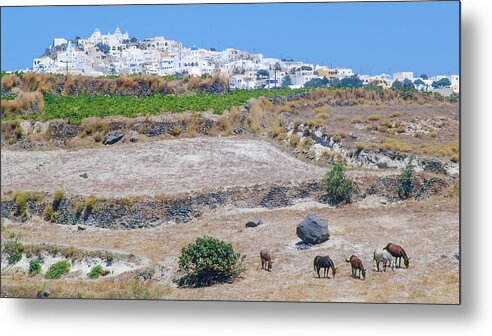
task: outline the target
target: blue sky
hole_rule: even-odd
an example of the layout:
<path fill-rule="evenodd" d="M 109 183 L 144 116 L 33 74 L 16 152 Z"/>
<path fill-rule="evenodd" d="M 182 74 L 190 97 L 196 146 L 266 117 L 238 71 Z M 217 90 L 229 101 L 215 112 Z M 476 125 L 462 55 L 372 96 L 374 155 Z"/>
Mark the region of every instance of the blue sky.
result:
<path fill-rule="evenodd" d="M 435 1 L 437 2 L 389 3 L 322 3 L 226 5 L 92 6 L 29 7 L 2 7 L 1 18 L 1 44 L 2 70 L 13 70 L 32 66 L 32 58 L 40 56 L 51 43 L 54 37 L 72 38 L 76 36 L 87 37 L 98 27 L 102 33 L 113 32 L 116 26 L 138 39 L 159 35 L 182 42 L 186 46 L 223 49 L 229 47 L 263 54 L 269 57 L 286 57 L 311 63 L 352 68 L 355 72 L 374 74 L 384 72 L 413 71 L 417 74 L 456 74 L 459 69 L 459 3 L 455 1 Z"/>

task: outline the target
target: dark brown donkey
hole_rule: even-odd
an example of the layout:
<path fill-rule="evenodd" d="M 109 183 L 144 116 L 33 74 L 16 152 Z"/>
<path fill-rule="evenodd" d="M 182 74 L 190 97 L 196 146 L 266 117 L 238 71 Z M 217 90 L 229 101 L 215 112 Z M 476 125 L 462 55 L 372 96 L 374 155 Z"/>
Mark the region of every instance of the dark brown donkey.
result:
<path fill-rule="evenodd" d="M 329 279 L 328 273 L 330 268 L 332 269 L 333 277 L 334 279 L 335 277 L 337 268 L 335 266 L 333 262 L 329 256 L 316 256 L 314 259 L 314 269 L 317 273 L 319 278 L 320 276 L 320 269 L 323 268 L 324 270 L 324 277 L 328 277 Z"/>
<path fill-rule="evenodd" d="M 392 256 L 396 258 L 396 263 L 399 265 L 396 267 L 401 267 L 401 260 L 403 257 L 404 261 L 405 268 L 409 268 L 409 258 L 403 248 L 400 246 L 390 242 L 383 249 L 388 251 Z"/>
<path fill-rule="evenodd" d="M 358 278 L 361 279 L 361 275 L 365 280 L 366 276 L 366 270 L 363 266 L 362 262 L 357 256 L 353 255 L 348 259 L 346 259 L 346 262 L 348 262 L 351 264 L 352 270 L 352 275 L 353 277 L 357 277 L 357 271 L 359 271 L 358 274 L 359 272 Z"/>
<path fill-rule="evenodd" d="M 271 270 L 273 261 L 272 262 L 273 257 L 272 253 L 267 249 L 263 248 L 260 252 L 261 263 L 262 265 L 262 269 L 265 269 L 269 271 Z"/>

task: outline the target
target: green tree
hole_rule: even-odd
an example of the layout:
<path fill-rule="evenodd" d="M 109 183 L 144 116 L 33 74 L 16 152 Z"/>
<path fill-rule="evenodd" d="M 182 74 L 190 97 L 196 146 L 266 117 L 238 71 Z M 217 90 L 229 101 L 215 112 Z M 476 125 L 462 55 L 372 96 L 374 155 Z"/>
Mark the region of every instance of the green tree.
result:
<path fill-rule="evenodd" d="M 406 79 L 403 80 L 402 85 L 403 90 L 414 90 L 415 88 L 415 87 L 411 80 L 410 80 L 406 78 Z"/>
<path fill-rule="evenodd" d="M 420 77 L 421 79 L 426 80 L 428 79 L 428 75 L 424 74 L 421 74 Z"/>
<path fill-rule="evenodd" d="M 217 283 L 228 282 L 232 281 L 239 276 L 245 270 L 242 266 L 245 256 L 235 252 L 230 244 L 213 237 L 204 236 L 196 239 L 195 243 L 190 243 L 187 247 L 183 248 L 179 260 L 179 270 L 185 274 L 180 280 L 180 286 L 186 286 L 197 287 L 208 286 Z"/>
<path fill-rule="evenodd" d="M 416 86 L 416 87 L 421 85 L 425 85 L 425 82 L 421 79 L 420 78 L 416 80 L 412 83 Z"/>
<path fill-rule="evenodd" d="M 333 165 L 328 171 L 322 181 L 322 184 L 326 191 L 327 195 L 330 199 L 333 204 L 337 204 L 343 201 L 350 203 L 352 195 L 354 191 L 354 185 L 353 181 L 349 178 L 345 176 L 345 167 L 343 163 L 340 162 Z"/>
<path fill-rule="evenodd" d="M 432 87 L 436 89 L 447 88 L 451 86 L 451 83 L 449 79 L 447 78 L 443 78 L 441 79 L 432 83 Z"/>
<path fill-rule="evenodd" d="M 304 84 L 304 88 L 316 88 L 320 87 L 327 86 L 329 82 L 327 79 L 323 78 L 313 78 Z"/>
<path fill-rule="evenodd" d="M 331 84 L 332 87 L 339 88 L 359 88 L 363 86 L 363 83 L 358 76 L 359 75 L 354 75 L 350 77 L 346 77 L 340 80 L 333 80 Z"/>
<path fill-rule="evenodd" d="M 391 88 L 391 89 L 396 90 L 401 90 L 403 86 L 401 82 L 399 80 L 395 80 L 392 85 Z"/>
<path fill-rule="evenodd" d="M 292 81 L 290 76 L 288 75 L 284 76 L 281 85 L 281 87 L 286 89 L 287 87 L 288 89 L 291 84 L 292 86 Z"/>
<path fill-rule="evenodd" d="M 405 199 L 409 198 L 412 192 L 413 185 L 412 184 L 412 178 L 414 169 L 413 164 L 413 156 L 410 156 L 408 160 L 408 161 L 403 168 L 402 167 L 401 173 L 398 179 L 398 192 L 399 196 L 401 199 Z"/>

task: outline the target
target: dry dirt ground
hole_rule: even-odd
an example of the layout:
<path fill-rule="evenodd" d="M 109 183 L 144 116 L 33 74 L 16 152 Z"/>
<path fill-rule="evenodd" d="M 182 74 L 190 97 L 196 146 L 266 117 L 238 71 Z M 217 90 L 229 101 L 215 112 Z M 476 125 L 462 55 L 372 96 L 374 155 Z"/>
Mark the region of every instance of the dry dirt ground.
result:
<path fill-rule="evenodd" d="M 378 199 L 367 198 L 358 203 L 334 208 L 307 199 L 290 207 L 277 209 L 241 209 L 225 205 L 209 211 L 187 223 L 167 223 L 155 228 L 127 230 L 111 230 L 92 227 L 80 232 L 76 226 L 48 223 L 38 218 L 22 223 L 3 221 L 2 238 L 8 237 L 12 233 L 19 233 L 24 243 L 58 244 L 85 249 L 97 249 L 134 254 L 159 266 L 164 273 L 155 280 L 141 281 L 125 278 L 89 280 L 72 279 L 46 280 L 41 275 L 31 278 L 24 274 L 10 274 L 2 272 L 2 293 L 31 297 L 44 288 L 50 288 L 53 297 L 144 298 L 195 300 L 227 300 L 434 303 L 459 303 L 459 217 L 458 194 L 450 198 L 436 197 L 381 206 Z M 1 170 L 2 191 L 17 190 L 54 191 L 62 188 L 67 194 L 110 196 L 175 194 L 213 188 L 318 179 L 325 173 L 325 169 L 295 159 L 264 141 L 217 137 L 158 141 L 133 144 L 118 144 L 102 148 L 47 151 L 1 151 Z M 214 236 L 231 243 L 236 251 L 246 255 L 244 275 L 233 283 L 202 288 L 178 288 L 172 280 L 177 278 L 178 259 L 182 248 L 202 235 Z M 309 212 L 314 212 L 329 223 L 331 240 L 307 250 L 297 250 L 296 226 Z M 410 257 L 410 268 L 376 273 L 372 264 L 372 252 L 389 242 L 402 244 Z M 335 278 L 325 279 L 315 277 L 312 261 L 316 255 L 330 255 L 339 269 Z M 353 254 L 359 255 L 368 271 L 366 280 L 353 279 L 346 258 Z M 259 252 L 262 247 L 269 247 L 274 253 L 273 272 L 261 271 Z M 264 224 L 256 228 L 245 228 L 245 222 L 261 217 Z M 360 172 L 356 174 L 387 174 L 395 171 Z M 89 178 L 78 177 L 85 172 Z"/>
<path fill-rule="evenodd" d="M 146 285 L 106 279 L 78 281 L 33 279 L 23 275 L 2 274 L 2 288 L 13 294 L 33 296 L 41 289 L 48 287 L 54 296 L 97 297 L 128 297 L 193 300 L 248 300 L 353 302 L 442 303 L 455 304 L 459 302 L 459 218 L 457 198 L 435 198 L 383 206 L 376 202 L 370 207 L 360 207 L 357 203 L 339 208 L 332 208 L 312 201 L 300 203 L 288 208 L 270 210 L 262 209 L 238 209 L 219 207 L 188 223 L 164 225 L 160 227 L 120 231 L 92 228 L 79 232 L 75 227 L 46 223 L 39 219 L 24 223 L 6 223 L 1 234 L 20 233 L 23 241 L 31 243 L 48 243 L 70 245 L 90 249 L 108 249 L 137 255 L 162 265 L 167 273 L 159 282 L 148 281 Z M 211 235 L 232 243 L 234 249 L 246 255 L 246 272 L 235 283 L 195 289 L 179 288 L 170 280 L 176 277 L 178 256 L 183 247 L 202 235 Z M 298 241 L 295 231 L 296 225 L 311 211 L 328 221 L 332 237 L 329 241 L 307 250 L 296 250 L 295 245 Z M 376 272 L 372 264 L 372 254 L 375 248 L 382 247 L 389 241 L 403 245 L 410 257 L 410 268 Z M 313 258 L 317 255 L 330 255 L 339 269 L 335 278 L 317 278 L 313 270 Z M 352 254 L 359 255 L 368 271 L 367 280 L 352 279 L 349 264 L 343 261 Z M 263 246 L 273 250 L 275 257 L 272 272 L 261 270 L 259 252 Z M 253 218 L 261 218 L 264 224 L 256 228 L 245 228 L 244 223 Z"/>
<path fill-rule="evenodd" d="M 206 189 L 234 186 L 247 186 L 267 182 L 281 182 L 308 180 L 321 177 L 325 170 L 318 167 L 306 164 L 289 156 L 273 146 L 261 141 L 238 139 L 233 137 L 223 138 L 202 138 L 157 141 L 148 143 L 128 144 L 120 144 L 94 149 L 39 151 L 19 151 L 1 150 L 1 177 L 3 190 L 19 190 L 48 191 L 63 190 L 68 194 L 105 196 L 170 195 Z M 86 172 L 89 178 L 79 177 Z"/>

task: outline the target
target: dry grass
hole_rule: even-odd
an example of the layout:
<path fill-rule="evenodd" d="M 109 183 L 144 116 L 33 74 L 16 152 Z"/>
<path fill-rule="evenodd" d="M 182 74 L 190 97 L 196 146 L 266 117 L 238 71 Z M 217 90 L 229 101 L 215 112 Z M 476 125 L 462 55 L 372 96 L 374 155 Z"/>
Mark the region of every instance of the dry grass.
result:
<path fill-rule="evenodd" d="M 381 116 L 378 114 L 372 114 L 368 116 L 368 120 L 371 121 L 377 121 L 379 120 Z"/>

